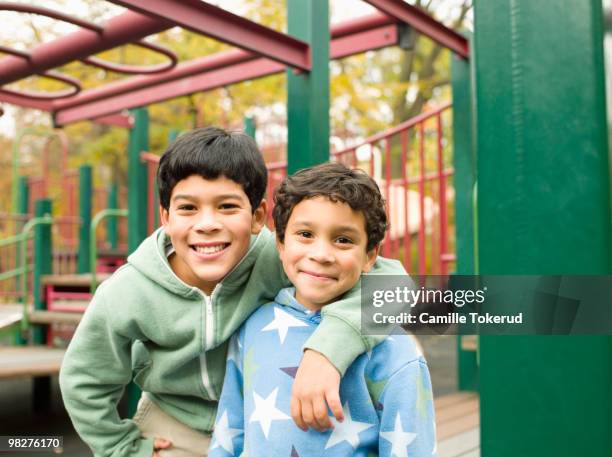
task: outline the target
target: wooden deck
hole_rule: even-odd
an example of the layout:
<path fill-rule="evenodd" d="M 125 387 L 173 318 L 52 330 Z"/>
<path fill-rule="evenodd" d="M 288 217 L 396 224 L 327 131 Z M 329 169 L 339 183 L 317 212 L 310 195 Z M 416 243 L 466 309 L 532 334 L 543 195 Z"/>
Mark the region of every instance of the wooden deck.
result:
<path fill-rule="evenodd" d="M 0 347 L 0 379 L 53 375 L 58 374 L 65 351 L 64 349 L 57 349 L 40 346 L 25 346 L 21 347 Z"/>
<path fill-rule="evenodd" d="M 438 439 L 437 457 L 480 457 L 480 428 L 479 405 L 479 397 L 477 393 L 460 392 L 435 399 L 437 441 Z"/>

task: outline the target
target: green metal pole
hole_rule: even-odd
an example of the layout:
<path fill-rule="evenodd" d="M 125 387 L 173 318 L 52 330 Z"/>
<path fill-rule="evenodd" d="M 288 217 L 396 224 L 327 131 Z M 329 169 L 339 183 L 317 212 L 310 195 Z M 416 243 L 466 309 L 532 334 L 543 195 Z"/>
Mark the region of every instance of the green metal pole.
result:
<path fill-rule="evenodd" d="M 107 241 L 109 245 L 110 249 L 115 250 L 118 246 L 118 229 L 117 218 L 112 217 L 107 220 Z M 107 206 L 108 209 L 118 209 L 118 188 L 117 184 L 113 184 L 109 186 Z"/>
<path fill-rule="evenodd" d="M 138 108 L 131 111 L 134 117 L 134 125 L 129 134 L 128 159 L 128 252 L 132 254 L 147 235 L 147 173 L 146 166 L 141 160 L 140 156 L 141 152 L 148 151 L 149 145 L 149 117 L 147 108 Z M 141 396 L 141 392 L 137 385 L 132 382 L 127 387 L 127 414 L 131 418 L 137 409 L 137 404 Z"/>
<path fill-rule="evenodd" d="M 256 131 L 255 122 L 253 117 L 251 116 L 245 116 L 243 120 L 244 129 L 245 133 L 251 137 L 251 138 L 255 139 Z"/>
<path fill-rule="evenodd" d="M 476 275 L 474 261 L 474 212 L 472 195 L 476 179 L 476 164 L 475 149 L 473 143 L 473 123 L 471 66 L 470 62 L 453 54 L 451 63 L 452 75 L 453 103 L 454 172 L 456 229 L 456 273 L 462 275 Z M 478 380 L 477 352 L 462 350 L 462 336 L 457 337 L 458 386 L 459 390 L 477 390 Z"/>
<path fill-rule="evenodd" d="M 555 0 L 476 0 L 474 42 L 476 74 L 479 269 L 482 274 L 577 274 L 596 275 L 612 273 L 610 186 L 604 81 L 602 4 L 600 0 L 587 0 L 568 3 Z M 545 336 L 513 337 L 481 336 L 480 370 L 482 457 L 527 456 L 612 456 L 612 338 L 597 336 Z"/>
<path fill-rule="evenodd" d="M 149 118 L 147 108 L 137 108 L 132 111 L 134 118 L 134 127 L 130 130 L 128 150 L 128 186 L 129 190 L 128 197 L 128 252 L 132 253 L 147 236 L 147 173 L 146 166 L 141 160 L 140 153 L 148 150 L 149 124 Z"/>
<path fill-rule="evenodd" d="M 92 210 L 92 170 L 91 166 L 81 166 L 79 170 L 79 212 L 81 220 L 79 231 L 79 243 L 77 261 L 77 273 L 86 273 L 90 271 L 90 233 L 89 229 L 91 224 Z"/>
<path fill-rule="evenodd" d="M 51 225 L 47 224 L 39 224 L 34 229 L 34 251 L 33 274 L 33 290 L 34 310 L 41 310 L 46 309 L 46 304 L 43 297 L 42 283 L 41 279 L 43 275 L 52 273 L 52 236 Z M 51 404 L 51 377 L 36 377 L 33 383 L 33 404 L 34 410 L 38 412 L 48 410 Z M 35 217 L 41 217 L 52 214 L 52 203 L 50 199 L 38 199 L 35 204 Z M 46 336 L 43 328 L 37 326 L 32 329 L 32 340 L 34 344 L 42 345 L 46 343 Z"/>
<path fill-rule="evenodd" d="M 26 216 L 29 212 L 29 195 L 28 176 L 20 176 L 18 182 L 18 197 L 17 210 L 18 214 Z M 25 265 L 26 260 L 24 259 L 22 249 L 21 250 L 17 244 L 15 253 L 16 259 L 16 267 L 19 268 Z M 23 337 L 21 332 L 16 332 L 15 344 L 22 345 L 26 344 L 26 339 Z M 15 234 L 20 233 L 26 223 L 25 220 L 15 224 Z M 21 285 L 21 281 L 18 276 L 15 280 L 15 290 L 19 292 L 22 288 Z M 26 299 L 22 297 L 19 301 L 22 302 Z"/>
<path fill-rule="evenodd" d="M 291 69 L 287 70 L 288 101 L 287 105 L 288 127 L 288 173 L 290 174 L 302 168 L 329 161 L 329 135 L 330 131 L 329 112 L 329 51 L 330 41 L 328 0 L 287 0 L 288 22 L 288 33 L 310 44 L 312 68 L 310 72 L 302 72 L 298 73 Z"/>

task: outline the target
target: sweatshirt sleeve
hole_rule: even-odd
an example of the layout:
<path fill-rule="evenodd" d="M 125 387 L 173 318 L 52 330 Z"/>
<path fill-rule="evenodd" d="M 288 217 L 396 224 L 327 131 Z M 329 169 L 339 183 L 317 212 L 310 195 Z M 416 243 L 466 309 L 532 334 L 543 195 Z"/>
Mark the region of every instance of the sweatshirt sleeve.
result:
<path fill-rule="evenodd" d="M 209 457 L 215 457 L 238 456 L 242 455 L 244 448 L 244 404 L 242 343 L 244 331 L 243 330 L 231 337 L 229 348 L 224 382 L 219 402 L 211 444 L 208 454 Z"/>
<path fill-rule="evenodd" d="M 59 379 L 64 404 L 76 430 L 80 436 L 90 447 L 97 457 L 151 457 L 153 450 L 153 442 L 143 438 L 136 424 L 131 420 L 119 418 L 117 405 L 125 386 L 131 381 L 131 346 L 132 340 L 114 329 L 106 308 L 101 287 L 90 304 L 69 345 L 62 364 Z"/>
<path fill-rule="evenodd" d="M 379 398 L 381 404 L 379 442 L 379 457 L 387 457 L 398 455 L 431 456 L 436 454 L 436 441 L 433 397 L 429 373 L 425 360 L 422 357 L 406 364 L 391 376 L 387 382 Z"/>
<path fill-rule="evenodd" d="M 342 376 L 346 370 L 358 356 L 375 346 L 385 339 L 386 335 L 368 335 L 362 333 L 361 320 L 361 283 L 359 282 L 340 299 L 322 308 L 322 321 L 313 335 L 309 338 L 304 347 L 321 353 L 337 368 Z M 367 275 L 408 275 L 399 261 L 378 257 L 372 269 Z"/>

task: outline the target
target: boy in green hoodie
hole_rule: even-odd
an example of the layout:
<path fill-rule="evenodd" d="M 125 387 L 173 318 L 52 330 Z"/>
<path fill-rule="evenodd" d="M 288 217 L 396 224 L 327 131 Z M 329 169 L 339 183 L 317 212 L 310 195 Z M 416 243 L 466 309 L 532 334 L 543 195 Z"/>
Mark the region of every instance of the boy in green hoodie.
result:
<path fill-rule="evenodd" d="M 281 288 L 289 284 L 280 263 L 273 234 L 265 227 L 266 203 L 263 199 L 267 181 L 265 164 L 253 140 L 248 136 L 211 127 L 192 131 L 178 138 L 161 157 L 158 173 L 158 181 L 162 227 L 149 236 L 128 259 L 128 263 L 99 287 L 68 348 L 60 374 L 60 384 L 65 406 L 78 433 L 97 456 L 164 456 L 173 457 L 201 455 L 208 442 L 223 381 L 228 339 L 259 305 L 272 299 Z M 321 429 L 331 426 L 327 414 L 315 414 L 321 403 L 327 403 L 338 420 L 343 418 L 338 393 L 340 376 L 358 355 L 368 350 L 383 338 L 360 335 L 360 297 L 357 289 L 327 308 L 319 327 L 306 343 L 304 356 L 296 378 L 293 395 L 296 408 L 293 416 L 296 423 Z M 134 420 L 120 419 L 116 407 L 125 387 L 133 379 L 144 392 Z M 398 262 L 378 258 L 372 272 L 403 275 L 404 270 Z"/>

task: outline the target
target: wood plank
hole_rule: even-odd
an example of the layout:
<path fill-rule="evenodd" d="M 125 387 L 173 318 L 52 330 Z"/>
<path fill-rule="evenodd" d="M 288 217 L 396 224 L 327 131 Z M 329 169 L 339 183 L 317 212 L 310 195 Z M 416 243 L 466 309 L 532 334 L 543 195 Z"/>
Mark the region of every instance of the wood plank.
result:
<path fill-rule="evenodd" d="M 461 350 L 471 352 L 476 352 L 478 348 L 478 336 L 476 335 L 463 335 L 465 336 L 461 336 Z"/>
<path fill-rule="evenodd" d="M 40 310 L 38 311 L 33 311 L 29 313 L 29 322 L 33 324 L 48 325 L 57 323 L 78 324 L 82 318 L 83 314 L 78 312 L 69 312 L 47 311 Z"/>
<path fill-rule="evenodd" d="M 434 399 L 434 404 L 436 411 L 447 406 L 462 402 L 471 399 L 478 398 L 478 394 L 474 392 L 458 392 L 456 393 L 442 396 Z"/>
<path fill-rule="evenodd" d="M 467 399 L 462 402 L 453 404 L 443 408 L 436 409 L 436 420 L 440 423 L 460 417 L 462 417 L 473 413 L 479 411 L 479 400 L 476 398 L 472 399 Z"/>
<path fill-rule="evenodd" d="M 470 430 L 479 427 L 480 423 L 480 419 L 479 412 L 475 412 L 462 417 L 446 421 L 441 423 L 437 423 L 436 429 L 437 431 L 437 439 L 440 441 Z"/>
<path fill-rule="evenodd" d="M 88 273 L 85 274 L 55 275 L 44 275 L 40 278 L 43 286 L 50 285 L 72 287 L 90 287 L 92 275 Z M 108 273 L 98 273 L 96 277 L 98 284 L 109 278 L 112 274 Z"/>
<path fill-rule="evenodd" d="M 58 374 L 65 351 L 64 349 L 57 349 L 38 346 L 26 346 L 24 347 L 4 347 L 0 348 L 0 379 L 38 376 Z"/>
<path fill-rule="evenodd" d="M 23 305 L 19 304 L 4 304 L 0 306 L 0 329 L 8 327 L 22 320 L 23 314 Z"/>
<path fill-rule="evenodd" d="M 480 443 L 480 432 L 479 428 L 475 428 L 451 437 L 447 439 L 438 441 L 437 452 L 437 457 L 457 457 L 476 451 L 479 453 Z"/>

